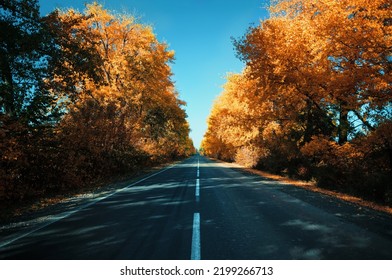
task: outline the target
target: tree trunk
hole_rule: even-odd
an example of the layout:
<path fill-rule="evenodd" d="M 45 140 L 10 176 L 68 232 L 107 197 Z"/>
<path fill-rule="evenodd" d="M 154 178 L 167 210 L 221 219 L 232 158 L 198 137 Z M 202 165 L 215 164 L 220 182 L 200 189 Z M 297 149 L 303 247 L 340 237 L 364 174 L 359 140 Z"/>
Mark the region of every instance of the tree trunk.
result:
<path fill-rule="evenodd" d="M 3 55 L 2 59 L 1 57 L 0 67 L 2 75 L 3 86 L 2 99 L 2 104 L 5 114 L 10 117 L 14 117 L 16 114 L 15 98 L 14 93 L 14 87 L 12 75 L 11 68 L 8 61 L 4 55 Z"/>
<path fill-rule="evenodd" d="M 349 125 L 348 115 L 347 102 L 341 102 L 340 105 L 339 123 L 338 132 L 338 142 L 341 146 L 342 145 L 348 141 L 348 135 L 350 124 Z"/>
<path fill-rule="evenodd" d="M 314 124 L 314 115 L 312 109 L 312 104 L 310 100 L 306 100 L 306 112 L 305 121 L 305 129 L 304 134 L 303 143 L 307 143 L 311 141 L 311 139 L 314 134 L 313 128 Z"/>

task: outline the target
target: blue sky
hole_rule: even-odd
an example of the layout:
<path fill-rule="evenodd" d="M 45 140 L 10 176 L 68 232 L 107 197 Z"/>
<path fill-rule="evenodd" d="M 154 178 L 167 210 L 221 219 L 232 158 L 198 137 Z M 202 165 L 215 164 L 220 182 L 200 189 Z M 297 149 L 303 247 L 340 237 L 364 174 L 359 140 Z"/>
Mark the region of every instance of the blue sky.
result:
<path fill-rule="evenodd" d="M 125 12 L 140 17 L 140 22 L 152 25 L 159 40 L 167 43 L 170 49 L 176 51 L 175 63 L 171 66 L 174 74 L 173 79 L 180 94 L 180 98 L 187 103 L 186 110 L 192 131 L 191 136 L 197 149 L 207 128 L 207 118 L 214 100 L 220 93 L 225 82 L 225 77 L 228 72 L 240 72 L 243 68 L 243 63 L 236 58 L 231 37 L 238 38 L 244 34 L 250 25 L 258 24 L 259 20 L 267 18 L 268 14 L 266 8 L 268 0 L 102 0 L 97 2 L 101 3 L 107 9 L 120 12 Z M 41 14 L 45 15 L 56 8 L 73 8 L 84 11 L 84 4 L 93 1 L 77 0 L 40 0 Z"/>

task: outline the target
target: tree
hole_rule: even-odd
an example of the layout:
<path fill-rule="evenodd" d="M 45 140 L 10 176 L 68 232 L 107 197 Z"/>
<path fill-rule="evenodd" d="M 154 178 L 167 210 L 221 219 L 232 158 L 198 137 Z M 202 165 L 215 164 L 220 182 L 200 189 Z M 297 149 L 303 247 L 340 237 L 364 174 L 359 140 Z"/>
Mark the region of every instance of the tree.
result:
<path fill-rule="evenodd" d="M 385 202 L 392 191 L 384 186 L 390 185 L 392 168 L 390 141 L 385 140 L 390 131 L 391 109 L 391 30 L 391 4 L 386 0 L 369 1 L 363 0 L 279 0 L 272 2 L 270 18 L 249 29 L 243 38 L 234 41 L 238 56 L 247 64 L 243 73 L 229 77 L 222 93 L 213 107 L 208 122 L 208 129 L 203 141 L 203 147 L 207 154 L 220 156 L 223 149 L 226 153 L 225 157 L 253 165 L 257 162 L 258 167 L 307 179 L 315 177 L 322 186 L 330 185 L 348 190 L 347 186 L 356 186 L 353 192 Z"/>
<path fill-rule="evenodd" d="M 255 144 L 263 121 L 263 117 L 260 111 L 267 108 L 256 92 L 256 81 L 245 78 L 245 73 L 240 74 L 228 74 L 227 81 L 221 94 L 214 103 L 213 107 L 208 120 L 208 130 L 204 137 L 203 148 L 206 153 L 215 157 L 234 160 L 235 156 L 237 150 L 244 146 L 251 146 Z"/>
<path fill-rule="evenodd" d="M 185 103 L 180 100 L 171 78 L 170 64 L 174 58 L 174 52 L 169 50 L 166 44 L 158 41 L 151 27 L 137 22 L 132 16 L 114 14 L 95 3 L 88 5 L 83 13 L 72 10 L 64 11 L 57 10 L 44 17 L 39 17 L 37 1 L 15 1 L 1 3 L 1 24 L 5 31 L 1 33 L 1 66 L 0 133 L 1 137 L 0 148 L 1 167 L 0 174 L 0 198 L 20 198 L 42 194 L 49 190 L 77 188 L 114 175 L 126 173 L 140 167 L 190 155 L 194 150 L 184 109 Z"/>
<path fill-rule="evenodd" d="M 62 74 L 59 70 L 56 79 L 60 81 L 71 80 L 71 86 L 75 93 L 69 108 L 72 115 L 81 117 L 85 115 L 77 113 L 88 102 L 96 102 L 98 106 L 94 106 L 89 109 L 96 108 L 115 107 L 115 119 L 121 119 L 122 133 L 127 136 L 123 139 L 125 146 L 132 144 L 134 148 L 152 155 L 165 153 L 165 148 L 169 145 L 163 145 L 164 142 L 178 144 L 181 139 L 188 137 L 188 130 L 181 127 L 186 127 L 185 113 L 181 106 L 185 105 L 178 97 L 171 79 L 171 71 L 168 63 L 173 62 L 174 52 L 168 50 L 166 44 L 158 42 L 150 27 L 136 22 L 132 16 L 124 15 L 116 15 L 104 9 L 99 4 L 89 4 L 84 14 L 71 10 L 61 13 L 57 12 L 51 17 L 56 18 L 61 22 L 55 25 L 60 31 L 60 38 L 65 38 L 65 42 L 71 42 L 62 45 L 63 53 L 70 54 L 74 52 L 72 46 L 76 46 L 79 51 L 85 58 L 86 69 L 80 66 L 73 56 L 67 56 L 71 60 L 65 60 L 64 64 L 56 67 L 67 70 Z M 119 144 L 114 145 L 112 141 L 117 141 L 118 130 L 102 129 L 108 133 L 102 140 L 104 149 L 111 149 Z M 70 126 L 82 126 L 89 121 L 82 119 L 78 120 L 72 119 Z M 77 131 L 86 133 L 92 129 L 81 127 Z M 182 131 L 180 137 L 175 137 L 178 131 Z M 86 134 L 85 138 L 93 137 Z M 89 73 L 96 73 L 95 77 Z M 87 66 L 94 65 L 92 69 Z"/>
<path fill-rule="evenodd" d="M 314 112 L 321 118 L 318 124 L 322 124 L 329 118 L 329 126 L 335 126 L 335 136 L 341 144 L 345 143 L 353 129 L 349 122 L 350 118 L 360 122 L 365 129 L 372 129 L 368 117 L 378 118 L 382 109 L 388 104 L 387 88 L 390 83 L 390 35 L 390 28 L 387 1 L 381 0 L 374 4 L 367 1 L 308 1 L 295 0 L 291 1 L 278 1 L 271 7 L 272 17 L 249 31 L 245 38 L 236 44 L 241 58 L 248 62 L 253 76 L 257 76 L 263 73 L 276 85 L 283 87 L 288 94 L 282 96 L 291 99 L 284 103 L 301 104 L 309 117 L 310 128 L 313 124 Z M 310 140 L 313 133 L 307 133 L 306 141 Z"/>
<path fill-rule="evenodd" d="M 40 18 L 39 11 L 38 1 L 34 0 L 10 0 L 10 1 L 0 1 L 0 26 L 2 31 L 0 35 L 0 46 L 1 50 L 0 55 L 0 88 L 1 92 L 0 103 L 0 110 L 3 116 L 15 120 L 17 119 L 27 124 L 41 124 L 47 121 L 55 115 L 50 111 L 53 101 L 51 96 L 44 86 L 43 81 L 48 75 L 47 69 L 48 65 L 48 58 L 51 52 L 51 47 L 49 43 L 45 25 Z"/>

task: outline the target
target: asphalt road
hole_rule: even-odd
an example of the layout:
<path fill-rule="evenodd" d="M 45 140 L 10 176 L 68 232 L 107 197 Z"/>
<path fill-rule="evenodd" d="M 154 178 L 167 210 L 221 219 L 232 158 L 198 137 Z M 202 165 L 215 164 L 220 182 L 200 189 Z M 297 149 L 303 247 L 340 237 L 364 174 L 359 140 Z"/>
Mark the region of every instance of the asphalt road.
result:
<path fill-rule="evenodd" d="M 92 259 L 186 259 L 392 259 L 392 219 L 389 215 L 363 208 L 326 196 L 283 184 L 229 167 L 223 163 L 217 163 L 200 156 L 195 156 L 178 164 L 146 176 L 137 182 L 118 191 L 67 210 L 63 213 L 33 226 L 10 232 L 4 228 L 0 230 L 0 259 Z"/>

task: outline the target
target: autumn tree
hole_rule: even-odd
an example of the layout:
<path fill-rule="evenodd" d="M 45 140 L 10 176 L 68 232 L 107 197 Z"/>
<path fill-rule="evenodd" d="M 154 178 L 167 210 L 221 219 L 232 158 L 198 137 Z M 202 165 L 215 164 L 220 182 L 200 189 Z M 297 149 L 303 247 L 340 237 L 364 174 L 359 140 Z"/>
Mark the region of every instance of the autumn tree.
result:
<path fill-rule="evenodd" d="M 262 72 L 266 73 L 274 83 L 295 92 L 290 97 L 290 103 L 297 97 L 307 108 L 308 122 L 313 122 L 315 111 L 321 118 L 321 123 L 325 123 L 327 116 L 330 120 L 329 125 L 335 126 L 336 136 L 341 144 L 347 141 L 349 132 L 353 132 L 348 119 L 360 121 L 364 128 L 372 129 L 368 117 L 386 107 L 388 101 L 386 88 L 390 82 L 390 75 L 388 69 L 390 53 L 390 36 L 386 36 L 390 31 L 388 9 L 385 9 L 386 1 L 379 1 L 373 5 L 363 1 L 354 2 L 350 1 L 329 1 L 277 1 L 275 5 L 271 7 L 272 17 L 251 30 L 242 41 L 237 43 L 237 47 L 242 58 L 247 61 L 255 75 Z M 371 87 L 381 87 L 377 94 L 375 90 L 370 90 Z M 306 140 L 310 139 L 312 133 L 306 133 Z M 369 94 L 373 94 L 374 100 L 370 98 Z"/>
<path fill-rule="evenodd" d="M 389 1 L 381 0 L 371 2 L 363 0 L 342 1 L 332 0 L 280 0 L 271 2 L 271 17 L 252 28 L 241 38 L 235 42 L 239 58 L 246 62 L 246 70 L 240 75 L 243 82 L 232 87 L 232 79 L 228 79 L 223 92 L 214 106 L 209 119 L 209 127 L 202 144 L 206 147 L 217 149 L 229 143 L 235 146 L 231 151 L 231 157 L 240 152 L 241 157 L 258 151 L 258 167 L 309 179 L 313 177 L 322 185 L 340 188 L 382 201 L 387 201 L 392 190 L 383 186 L 390 186 L 392 178 L 392 162 L 390 141 L 385 137 L 390 129 L 391 111 L 391 20 L 392 16 Z M 249 127 L 255 128 L 252 141 L 255 149 L 244 149 L 249 143 Z M 243 118 L 247 116 L 248 107 L 253 111 L 254 120 L 247 124 Z M 233 88 L 234 93 L 228 94 L 226 87 Z M 253 84 L 252 89 L 245 87 L 248 82 Z M 224 99 L 228 100 L 226 105 L 221 104 Z M 243 91 L 246 98 L 240 97 Z M 378 168 L 371 164 L 377 162 Z M 349 190 L 350 185 L 357 186 Z"/>
<path fill-rule="evenodd" d="M 180 108 L 184 103 L 178 99 L 171 77 L 171 71 L 168 64 L 174 59 L 174 52 L 167 50 L 167 44 L 158 42 L 150 27 L 137 23 L 133 17 L 125 15 L 118 16 L 110 13 L 97 4 L 87 5 L 84 15 L 71 10 L 60 15 L 61 20 L 65 22 L 83 18 L 76 26 L 77 34 L 88 34 L 91 40 L 83 40 L 86 49 L 92 48 L 94 52 L 98 53 L 98 63 L 94 64 L 94 69 L 100 77 L 96 81 L 85 75 L 84 79 L 73 79 L 78 82 L 74 86 L 78 92 L 78 100 L 70 107 L 70 111 L 78 111 L 80 107 L 85 105 L 85 100 L 96 102 L 101 106 L 115 106 L 116 120 L 122 119 L 121 125 L 124 133 L 128 139 L 122 143 L 128 145 L 132 144 L 135 148 L 148 153 L 162 153 L 165 149 L 164 138 L 171 138 L 170 142 L 176 143 L 188 135 L 187 129 L 178 130 L 178 127 L 186 127 L 184 110 Z M 108 133 L 101 149 L 106 150 L 121 146 L 112 142 L 120 140 L 117 136 L 118 132 L 112 130 L 113 125 L 109 121 L 107 129 L 101 129 Z M 93 129 L 90 124 L 85 127 L 80 127 L 80 131 L 86 132 Z M 86 123 L 72 120 L 70 126 Z M 176 138 L 180 130 L 181 136 Z"/>
<path fill-rule="evenodd" d="M 39 156 L 41 150 L 47 150 L 48 143 L 46 139 L 52 134 L 52 123 L 58 120 L 59 115 L 53 109 L 55 101 L 43 82 L 49 75 L 48 66 L 53 50 L 48 34 L 46 25 L 39 14 L 38 1 L 31 0 L 25 1 L 12 0 L 8 1 L 0 1 L 0 25 L 1 29 L 0 40 L 0 157 L 1 164 L 0 173 L 0 197 L 21 197 L 28 191 L 25 182 L 44 178 L 34 172 L 40 173 L 47 170 L 38 171 L 38 161 L 45 159 Z"/>
<path fill-rule="evenodd" d="M 179 99 L 171 75 L 170 63 L 174 60 L 174 52 L 169 50 L 166 44 L 158 41 L 151 27 L 137 22 L 133 16 L 112 13 L 95 3 L 88 5 L 83 13 L 73 10 L 62 11 L 56 10 L 44 17 L 39 17 L 37 1 L 16 1 L 2 2 L 1 23 L 7 33 L 2 33 L 1 74 L 1 104 L 0 134 L 2 138 L 1 147 L 0 198 L 22 198 L 60 189 L 79 188 L 87 184 L 119 174 L 127 173 L 140 167 L 187 156 L 194 152 L 193 144 L 189 136 L 189 125 L 186 120 L 185 103 Z"/>
<path fill-rule="evenodd" d="M 228 74 L 227 81 L 223 88 L 223 92 L 215 101 L 208 120 L 208 130 L 202 145 L 205 152 L 218 158 L 234 160 L 236 156 L 237 151 L 254 150 L 263 120 L 260 111 L 265 110 L 269 110 L 269 106 L 264 103 L 256 93 L 256 81 L 245 78 L 245 74 Z"/>

